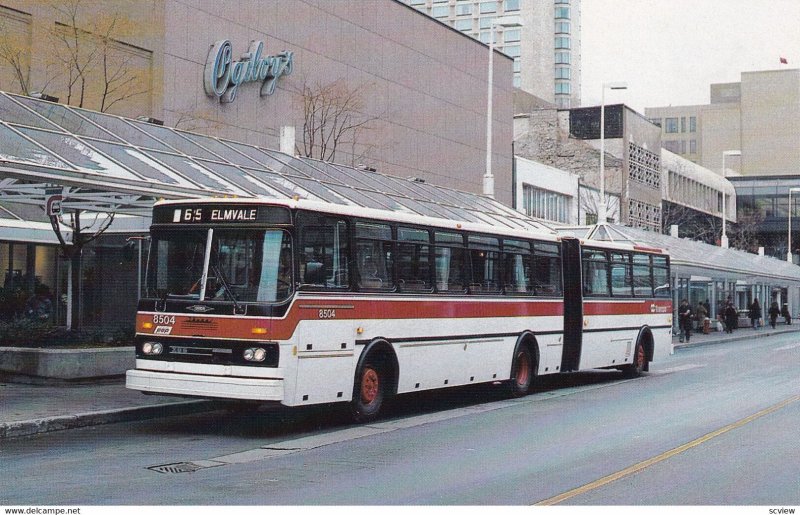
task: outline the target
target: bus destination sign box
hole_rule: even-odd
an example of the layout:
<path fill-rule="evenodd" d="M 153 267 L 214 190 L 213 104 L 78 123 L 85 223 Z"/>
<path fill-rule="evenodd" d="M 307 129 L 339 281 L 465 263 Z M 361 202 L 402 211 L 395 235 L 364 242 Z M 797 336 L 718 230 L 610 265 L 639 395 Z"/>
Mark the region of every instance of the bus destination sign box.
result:
<path fill-rule="evenodd" d="M 207 224 L 211 225 L 238 224 L 291 224 L 290 212 L 285 208 L 273 206 L 241 205 L 207 205 L 189 205 L 162 207 L 154 208 L 153 222 L 159 224 Z"/>

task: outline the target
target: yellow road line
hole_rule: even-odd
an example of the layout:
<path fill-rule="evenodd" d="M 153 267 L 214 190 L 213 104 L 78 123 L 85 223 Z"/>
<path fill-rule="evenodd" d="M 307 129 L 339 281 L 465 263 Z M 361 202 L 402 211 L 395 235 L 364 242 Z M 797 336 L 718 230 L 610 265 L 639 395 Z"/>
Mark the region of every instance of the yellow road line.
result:
<path fill-rule="evenodd" d="M 779 410 L 794 402 L 800 400 L 800 395 L 797 395 L 740 420 L 659 455 L 619 471 L 582 486 L 536 503 L 535 506 L 548 506 L 555 505 L 571 498 L 601 487 L 628 476 L 639 472 L 653 465 L 684 452 L 716 437 L 747 424 L 759 418 Z"/>

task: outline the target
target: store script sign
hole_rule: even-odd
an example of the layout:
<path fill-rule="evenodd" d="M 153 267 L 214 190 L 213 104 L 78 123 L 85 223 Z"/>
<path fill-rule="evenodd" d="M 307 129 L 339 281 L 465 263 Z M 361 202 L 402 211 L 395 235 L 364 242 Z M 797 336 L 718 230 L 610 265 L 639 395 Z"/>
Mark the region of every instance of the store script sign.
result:
<path fill-rule="evenodd" d="M 262 56 L 264 45 L 263 41 L 251 41 L 248 51 L 241 56 L 240 60 L 234 60 L 232 46 L 230 40 L 220 40 L 213 44 L 209 51 L 204 72 L 204 86 L 207 96 L 216 97 L 223 103 L 229 103 L 235 100 L 239 85 L 246 82 L 261 82 L 260 96 L 267 96 L 274 93 L 277 81 L 281 76 L 291 74 L 293 67 L 293 51 L 284 51 L 274 56 Z"/>

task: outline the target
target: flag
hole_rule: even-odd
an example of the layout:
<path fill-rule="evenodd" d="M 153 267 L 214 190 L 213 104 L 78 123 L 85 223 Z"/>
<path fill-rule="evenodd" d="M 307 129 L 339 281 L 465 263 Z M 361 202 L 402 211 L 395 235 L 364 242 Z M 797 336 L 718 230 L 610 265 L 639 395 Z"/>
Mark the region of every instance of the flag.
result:
<path fill-rule="evenodd" d="M 780 57 L 779 59 L 781 64 L 788 64 L 788 62 L 787 58 L 783 57 Z"/>

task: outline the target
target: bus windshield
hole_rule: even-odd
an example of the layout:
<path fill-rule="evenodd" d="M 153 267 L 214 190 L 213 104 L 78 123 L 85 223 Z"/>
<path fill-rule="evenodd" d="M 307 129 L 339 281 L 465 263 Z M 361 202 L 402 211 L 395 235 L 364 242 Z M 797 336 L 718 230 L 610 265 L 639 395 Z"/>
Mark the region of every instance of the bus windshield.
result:
<path fill-rule="evenodd" d="M 260 230 L 246 229 L 184 229 L 154 232 L 151 247 L 146 280 L 148 297 L 161 298 L 174 297 L 195 300 L 208 300 L 240 302 L 279 302 L 289 297 L 293 290 L 291 238 L 287 232 L 277 229 Z M 203 288 L 203 276 L 207 280 Z"/>

